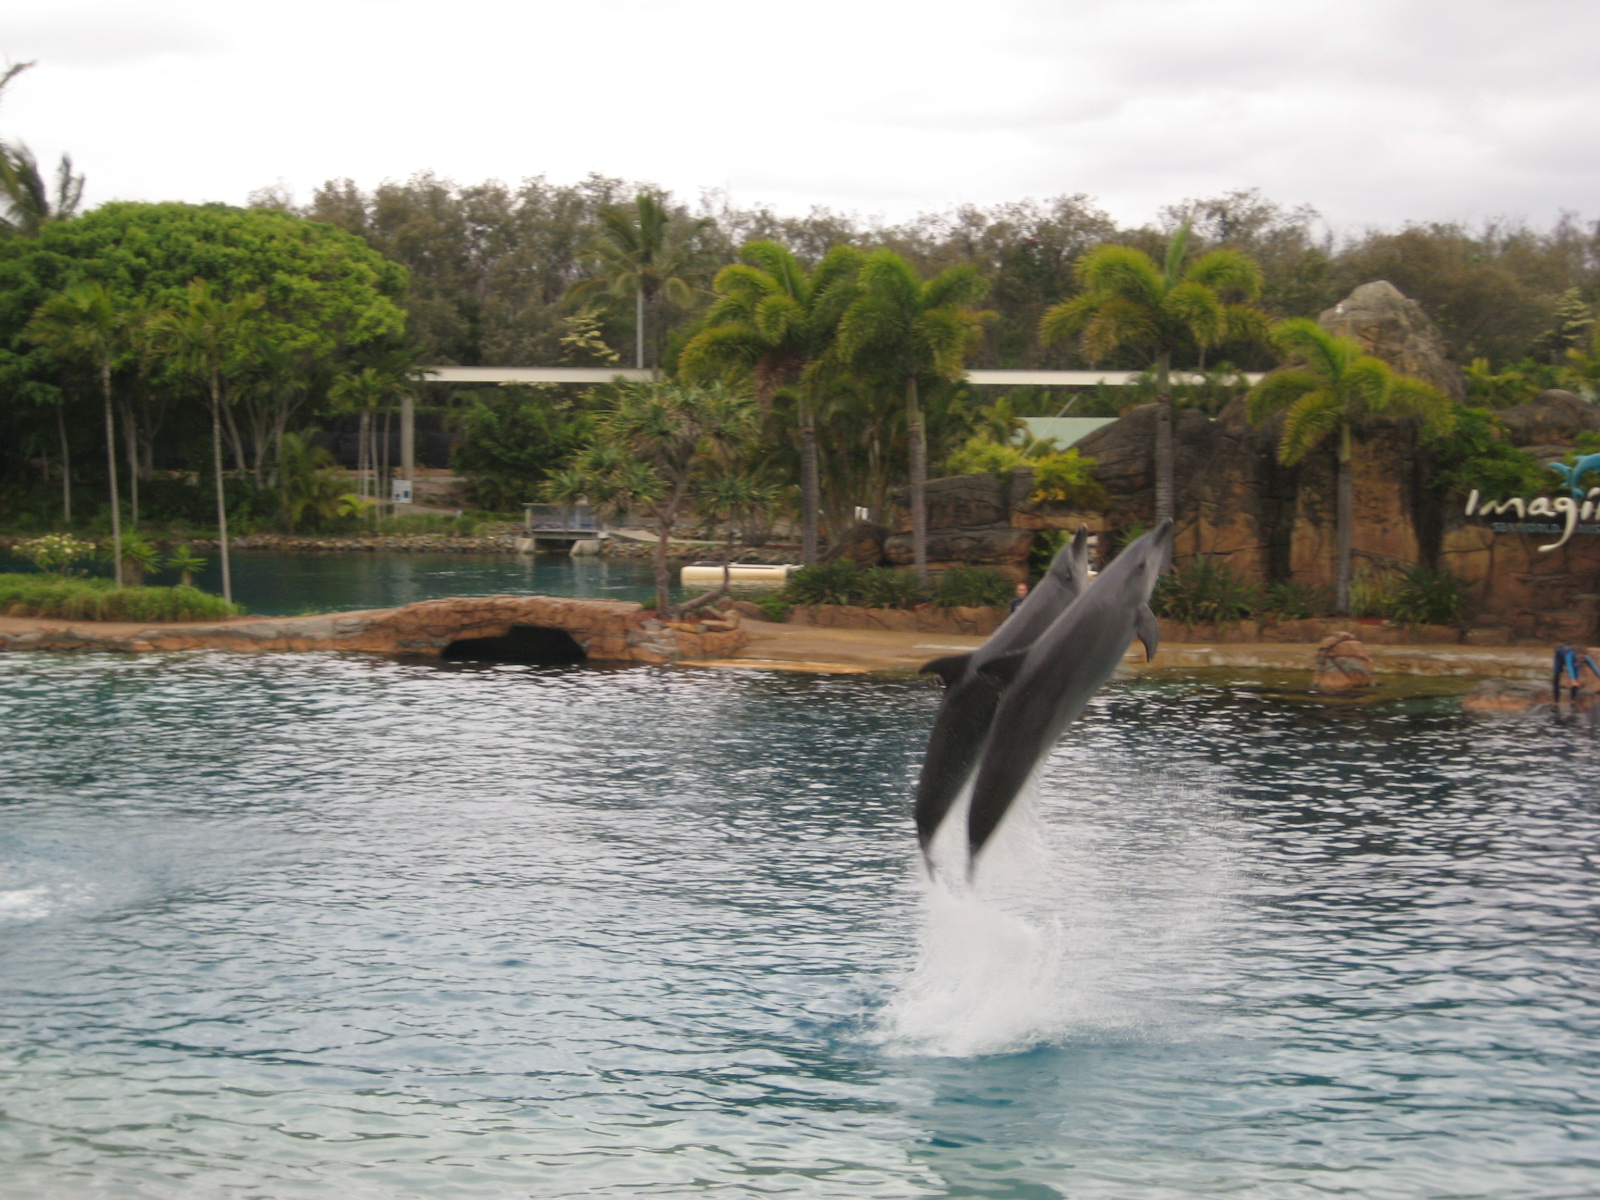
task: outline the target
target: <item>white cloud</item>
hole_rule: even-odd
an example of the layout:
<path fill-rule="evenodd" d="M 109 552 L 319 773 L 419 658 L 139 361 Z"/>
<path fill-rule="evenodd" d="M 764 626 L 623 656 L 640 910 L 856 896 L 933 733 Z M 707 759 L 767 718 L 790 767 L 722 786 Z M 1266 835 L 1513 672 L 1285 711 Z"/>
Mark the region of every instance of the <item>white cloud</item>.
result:
<path fill-rule="evenodd" d="M 96 202 L 116 197 L 243 200 L 251 189 L 281 180 L 303 196 L 326 179 L 348 175 L 364 186 L 429 169 L 462 182 L 540 174 L 571 181 L 591 171 L 658 182 L 690 198 L 707 186 L 797 212 L 818 204 L 897 216 L 953 204 L 1087 191 L 1125 221 L 1148 221 L 1164 203 L 1251 186 L 1287 204 L 1311 203 L 1345 226 L 1518 213 L 1539 221 L 1591 203 L 1600 76 L 1588 62 L 1600 16 L 1589 0 L 1348 0 L 1288 5 L 1270 0 L 1002 0 L 990 4 L 819 0 L 804 6 L 676 0 L 442 4 L 407 0 L 287 0 L 269 7 L 190 0 L 151 0 L 138 6 L 56 0 L 0 31 L 0 54 L 41 64 L 15 83 L 0 108 L 0 136 L 24 138 L 46 159 L 70 148 Z"/>

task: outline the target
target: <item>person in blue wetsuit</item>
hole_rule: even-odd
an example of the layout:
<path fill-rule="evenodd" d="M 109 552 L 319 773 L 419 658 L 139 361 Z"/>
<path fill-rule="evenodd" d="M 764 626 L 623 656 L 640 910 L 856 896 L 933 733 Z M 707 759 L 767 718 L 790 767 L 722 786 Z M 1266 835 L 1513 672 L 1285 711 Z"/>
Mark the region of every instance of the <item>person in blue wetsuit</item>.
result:
<path fill-rule="evenodd" d="M 1585 654 L 1580 658 L 1575 648 L 1567 644 L 1563 644 L 1556 647 L 1554 654 L 1552 679 L 1553 701 L 1559 703 L 1561 696 L 1562 679 L 1565 674 L 1570 682 L 1571 699 L 1576 702 L 1579 690 L 1580 667 L 1585 665 L 1600 678 L 1600 669 L 1589 655 Z"/>

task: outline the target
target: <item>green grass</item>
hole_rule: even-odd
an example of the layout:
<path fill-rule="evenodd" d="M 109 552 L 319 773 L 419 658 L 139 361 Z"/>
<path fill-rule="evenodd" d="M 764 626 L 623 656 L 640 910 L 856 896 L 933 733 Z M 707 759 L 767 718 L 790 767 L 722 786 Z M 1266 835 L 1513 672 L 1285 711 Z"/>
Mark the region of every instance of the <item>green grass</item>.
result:
<path fill-rule="evenodd" d="M 49 574 L 0 574 L 0 615 L 108 621 L 165 622 L 219 619 L 240 615 L 243 610 L 214 595 L 189 587 L 116 587 L 112 581 L 99 578 L 70 578 Z"/>

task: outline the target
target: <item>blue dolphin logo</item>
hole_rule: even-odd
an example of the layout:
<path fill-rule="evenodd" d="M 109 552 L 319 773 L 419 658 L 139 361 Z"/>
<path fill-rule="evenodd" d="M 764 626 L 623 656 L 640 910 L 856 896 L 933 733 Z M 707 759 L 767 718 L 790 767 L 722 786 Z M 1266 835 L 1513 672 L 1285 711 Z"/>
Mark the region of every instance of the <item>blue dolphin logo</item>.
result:
<path fill-rule="evenodd" d="M 1600 453 L 1593 453 L 1581 457 L 1570 467 L 1560 461 L 1547 464 L 1564 477 L 1565 485 L 1572 495 L 1580 499 L 1584 497 L 1587 489 L 1581 482 L 1582 478 L 1591 472 L 1600 471 Z"/>

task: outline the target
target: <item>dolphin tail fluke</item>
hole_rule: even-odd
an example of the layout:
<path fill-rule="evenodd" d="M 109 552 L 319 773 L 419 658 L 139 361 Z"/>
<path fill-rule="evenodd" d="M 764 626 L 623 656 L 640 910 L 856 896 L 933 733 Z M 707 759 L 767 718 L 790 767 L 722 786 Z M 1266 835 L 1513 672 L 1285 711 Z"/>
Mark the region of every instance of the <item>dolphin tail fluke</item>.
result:
<path fill-rule="evenodd" d="M 1137 636 L 1146 650 L 1147 662 L 1153 660 L 1159 645 L 1160 636 L 1159 623 L 1148 603 L 1140 606 L 1136 623 Z"/>
<path fill-rule="evenodd" d="M 953 686 L 966 674 L 971 656 L 970 652 L 933 659 L 921 667 L 919 673 L 932 673 L 938 675 L 946 687 Z"/>

